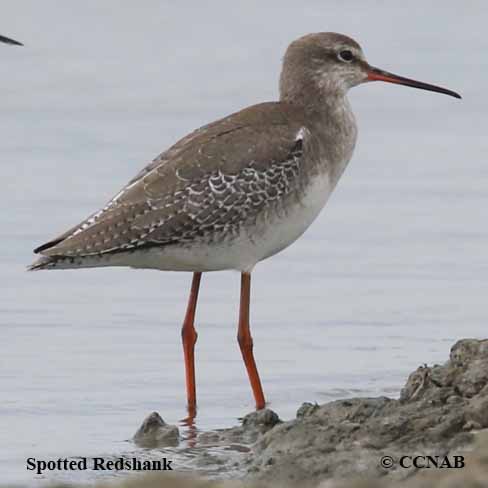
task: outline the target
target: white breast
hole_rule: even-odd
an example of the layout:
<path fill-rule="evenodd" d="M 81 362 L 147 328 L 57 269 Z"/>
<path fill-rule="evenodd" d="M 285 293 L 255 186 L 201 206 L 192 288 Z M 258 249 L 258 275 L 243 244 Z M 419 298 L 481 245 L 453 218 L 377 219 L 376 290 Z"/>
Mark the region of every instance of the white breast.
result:
<path fill-rule="evenodd" d="M 326 203 L 333 189 L 327 172 L 317 176 L 311 181 L 302 198 L 287 209 L 286 213 L 282 216 L 277 216 L 271 220 L 258 245 L 261 251 L 256 262 L 267 258 L 279 252 L 287 247 L 300 237 L 316 218 Z"/>

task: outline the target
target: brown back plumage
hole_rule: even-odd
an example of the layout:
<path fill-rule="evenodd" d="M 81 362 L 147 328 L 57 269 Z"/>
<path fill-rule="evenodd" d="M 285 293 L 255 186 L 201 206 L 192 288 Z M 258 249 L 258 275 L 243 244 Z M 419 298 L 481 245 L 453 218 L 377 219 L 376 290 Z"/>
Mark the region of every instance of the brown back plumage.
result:
<path fill-rule="evenodd" d="M 296 165 L 302 151 L 301 142 L 295 141 L 305 116 L 298 108 L 279 103 L 265 103 L 253 106 L 197 130 L 177 143 L 153 161 L 101 210 L 56 239 L 37 248 L 35 252 L 48 256 L 84 256 L 125 250 L 143 246 L 188 242 L 217 231 L 236 232 L 242 223 L 256 214 L 265 200 L 270 201 L 287 191 L 287 186 L 296 175 Z"/>

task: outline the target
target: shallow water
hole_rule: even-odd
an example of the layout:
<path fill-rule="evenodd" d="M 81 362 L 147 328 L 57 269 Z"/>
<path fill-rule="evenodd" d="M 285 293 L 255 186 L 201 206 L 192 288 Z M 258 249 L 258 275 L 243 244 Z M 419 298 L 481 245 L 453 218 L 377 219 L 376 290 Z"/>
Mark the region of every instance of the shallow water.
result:
<path fill-rule="evenodd" d="M 2 70 L 0 197 L 2 216 L 0 307 L 0 464 L 3 482 L 42 483 L 24 468 L 27 457 L 49 458 L 143 453 L 128 441 L 146 415 L 155 409 L 171 424 L 185 416 L 180 328 L 190 283 L 190 275 L 117 269 L 27 273 L 23 270 L 33 259 L 31 249 L 74 224 L 99 207 L 149 160 L 192 128 L 255 102 L 276 98 L 280 60 L 288 41 L 308 31 L 331 30 L 347 33 L 360 40 L 372 64 L 409 76 L 444 85 L 463 93 L 464 101 L 401 87 L 373 84 L 355 89 L 350 95 L 360 128 L 359 142 L 352 162 L 326 209 L 301 240 L 273 259 L 259 265 L 253 276 L 252 311 L 255 352 L 269 404 L 283 419 L 291 418 L 302 401 L 324 401 L 353 395 L 397 395 L 408 373 L 422 363 L 446 361 L 451 343 L 462 337 L 486 337 L 487 248 L 486 203 L 488 180 L 486 122 L 488 71 L 485 64 L 487 7 L 482 1 L 459 6 L 458 2 L 444 2 L 442 6 L 400 7 L 382 2 L 307 2 L 305 8 L 294 2 L 248 2 L 231 10 L 226 2 L 187 7 L 168 2 L 145 1 L 142 7 L 132 2 L 35 2 L 31 0 L 2 5 L 2 33 L 25 42 L 26 48 L 0 46 Z M 254 406 L 235 337 L 239 274 L 227 272 L 204 275 L 198 311 L 197 373 L 199 405 L 197 427 L 205 430 L 233 425 Z M 192 450 L 172 454 L 177 468 L 192 467 Z M 68 474 L 68 479 L 93 480 L 97 473 Z"/>

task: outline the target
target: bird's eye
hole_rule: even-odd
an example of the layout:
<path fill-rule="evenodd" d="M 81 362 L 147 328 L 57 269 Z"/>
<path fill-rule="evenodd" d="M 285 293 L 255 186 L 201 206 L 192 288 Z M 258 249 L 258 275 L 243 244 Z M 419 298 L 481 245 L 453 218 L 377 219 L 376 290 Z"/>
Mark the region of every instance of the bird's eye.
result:
<path fill-rule="evenodd" d="M 349 50 L 343 50 L 338 53 L 338 57 L 341 61 L 350 63 L 354 58 L 354 57 L 353 53 Z"/>

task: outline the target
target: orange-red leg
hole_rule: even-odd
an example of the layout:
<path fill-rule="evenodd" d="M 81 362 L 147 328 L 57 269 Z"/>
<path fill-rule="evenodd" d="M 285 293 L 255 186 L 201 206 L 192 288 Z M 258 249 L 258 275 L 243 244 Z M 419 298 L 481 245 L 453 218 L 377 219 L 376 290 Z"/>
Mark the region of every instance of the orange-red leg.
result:
<path fill-rule="evenodd" d="M 241 285 L 240 306 L 238 330 L 238 341 L 249 378 L 256 403 L 256 409 L 262 409 L 265 405 L 265 401 L 260 379 L 253 354 L 253 342 L 250 331 L 249 319 L 250 299 L 250 291 L 251 277 L 250 273 L 241 273 Z"/>
<path fill-rule="evenodd" d="M 186 380 L 187 400 L 187 406 L 190 419 L 196 416 L 196 387 L 195 376 L 194 353 L 194 347 L 198 336 L 194 326 L 195 314 L 201 277 L 201 272 L 194 272 L 193 277 L 190 294 L 185 317 L 182 328 L 182 339 L 184 355 Z"/>

